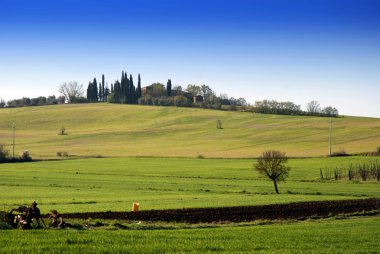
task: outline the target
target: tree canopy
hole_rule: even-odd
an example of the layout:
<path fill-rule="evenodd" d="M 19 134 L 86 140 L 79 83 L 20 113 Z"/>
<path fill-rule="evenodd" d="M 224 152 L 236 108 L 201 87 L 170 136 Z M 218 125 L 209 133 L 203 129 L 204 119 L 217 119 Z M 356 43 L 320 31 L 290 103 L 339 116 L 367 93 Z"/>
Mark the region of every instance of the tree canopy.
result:
<path fill-rule="evenodd" d="M 290 167 L 286 166 L 287 160 L 285 153 L 279 151 L 273 150 L 269 150 L 264 152 L 263 152 L 262 156 L 259 157 L 256 164 L 254 166 L 255 170 L 256 170 L 261 174 L 273 181 L 276 193 L 279 194 L 278 188 L 277 186 L 277 182 L 283 181 L 289 176 Z"/>

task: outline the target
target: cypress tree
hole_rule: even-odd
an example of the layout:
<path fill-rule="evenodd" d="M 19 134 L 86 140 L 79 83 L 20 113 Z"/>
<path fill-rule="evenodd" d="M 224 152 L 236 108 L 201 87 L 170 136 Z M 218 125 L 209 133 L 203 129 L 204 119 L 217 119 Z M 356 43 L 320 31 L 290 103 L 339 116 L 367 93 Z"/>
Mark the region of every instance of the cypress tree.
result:
<path fill-rule="evenodd" d="M 111 84 L 111 93 L 114 93 L 114 87 L 112 83 Z"/>
<path fill-rule="evenodd" d="M 92 96 L 92 84 L 93 83 L 89 82 L 87 90 L 87 95 L 86 93 L 87 97 L 87 99 L 90 103 L 91 102 L 93 101 Z"/>
<path fill-rule="evenodd" d="M 120 95 L 121 85 L 119 81 L 116 81 L 114 85 L 114 95 L 115 101 L 116 103 L 120 103 Z"/>
<path fill-rule="evenodd" d="M 167 86 L 167 96 L 170 97 L 171 96 L 172 88 L 171 79 L 168 79 Z"/>
<path fill-rule="evenodd" d="M 130 104 L 134 104 L 136 100 L 136 94 L 135 87 L 133 83 L 133 79 L 132 75 L 130 75 L 129 82 L 129 102 Z"/>
<path fill-rule="evenodd" d="M 105 90 L 104 97 L 104 101 L 107 102 L 108 101 L 108 97 L 110 93 L 110 88 L 109 90 L 108 85 L 107 84 L 105 88 L 104 92 Z"/>
<path fill-rule="evenodd" d="M 126 89 L 125 75 L 123 70 L 122 73 L 120 84 L 120 89 L 118 97 L 119 97 L 121 101 L 119 102 L 125 101 L 125 99 L 122 99 L 125 97 Z"/>
<path fill-rule="evenodd" d="M 99 92 L 98 93 L 99 101 L 103 101 L 103 94 L 102 85 L 103 84 L 99 83 Z"/>
<path fill-rule="evenodd" d="M 105 84 L 105 78 L 103 73 L 102 78 L 102 96 L 103 102 L 106 101 L 106 97 Z"/>
<path fill-rule="evenodd" d="M 142 95 L 141 85 L 141 81 L 140 74 L 138 76 L 138 85 L 136 91 L 136 103 L 137 101 Z"/>
<path fill-rule="evenodd" d="M 128 104 L 130 99 L 129 100 L 130 94 L 130 82 L 128 78 L 127 72 L 125 72 L 124 81 L 125 79 L 125 91 L 124 95 L 125 99 L 124 103 Z"/>
<path fill-rule="evenodd" d="M 93 101 L 96 102 L 98 101 L 98 88 L 96 78 L 94 78 L 92 86 L 93 91 L 92 92 Z"/>

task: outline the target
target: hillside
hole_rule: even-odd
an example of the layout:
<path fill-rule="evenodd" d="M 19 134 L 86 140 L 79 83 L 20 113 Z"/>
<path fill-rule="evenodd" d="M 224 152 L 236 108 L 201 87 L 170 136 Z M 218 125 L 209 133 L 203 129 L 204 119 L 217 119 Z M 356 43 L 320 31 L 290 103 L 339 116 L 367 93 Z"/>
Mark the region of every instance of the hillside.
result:
<path fill-rule="evenodd" d="M 240 158 L 258 156 L 265 149 L 278 149 L 284 151 L 290 156 L 327 156 L 329 143 L 329 118 L 313 117 L 267 115 L 238 112 L 230 112 L 190 108 L 158 107 L 129 105 L 100 104 L 61 105 L 4 109 L 0 109 L 0 143 L 9 145 L 12 141 L 12 121 L 16 124 L 16 154 L 24 150 L 29 150 L 34 158 L 55 158 L 58 151 L 64 151 L 76 156 L 157 156 L 180 157 L 196 157 L 200 155 L 208 157 Z M 348 153 L 355 153 L 373 151 L 380 145 L 380 119 L 359 117 L 344 117 L 333 119 L 333 151 L 344 150 Z M 63 125 L 69 135 L 57 135 Z M 217 118 L 223 122 L 223 129 L 216 129 Z"/>

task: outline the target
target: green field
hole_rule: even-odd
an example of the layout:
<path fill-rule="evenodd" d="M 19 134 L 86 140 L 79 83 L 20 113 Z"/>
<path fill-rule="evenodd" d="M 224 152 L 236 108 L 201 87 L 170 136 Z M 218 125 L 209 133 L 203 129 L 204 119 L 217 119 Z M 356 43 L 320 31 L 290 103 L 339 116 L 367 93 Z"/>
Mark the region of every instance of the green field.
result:
<path fill-rule="evenodd" d="M 345 253 L 380 253 L 380 216 L 362 217 L 339 220 L 335 218 L 315 221 L 278 223 L 266 225 L 254 224 L 230 224 L 222 226 L 209 225 L 210 228 L 204 228 L 165 230 L 86 230 L 82 231 L 72 230 L 36 230 L 32 231 L 10 230 L 0 230 L 0 249 L 2 253 Z"/>
<path fill-rule="evenodd" d="M 247 158 L 259 156 L 266 149 L 276 149 L 286 152 L 288 156 L 326 156 L 329 151 L 329 118 L 318 117 L 287 116 L 256 114 L 244 112 L 233 112 L 188 108 L 106 104 L 61 105 L 4 109 L 0 109 L 0 144 L 12 144 L 12 122 L 16 124 L 16 155 L 24 150 L 28 150 L 34 158 L 55 158 L 58 151 L 63 151 L 75 156 L 111 156 L 124 157 L 133 156 L 196 157 L 200 155 L 210 158 Z M 380 119 L 376 118 L 352 117 L 333 118 L 333 130 L 332 147 L 333 151 L 344 150 L 349 153 L 357 153 L 374 151 L 380 144 Z M 69 135 L 57 135 L 63 125 Z M 223 129 L 216 129 L 217 118 L 223 122 Z"/>
<path fill-rule="evenodd" d="M 130 211 L 134 201 L 139 201 L 141 210 L 199 207 L 217 207 L 313 201 L 380 197 L 380 183 L 374 181 L 320 180 L 320 168 L 340 168 L 361 163 L 380 162 L 380 157 L 324 157 L 328 153 L 329 127 L 329 118 L 253 114 L 245 112 L 232 112 L 186 108 L 98 104 L 92 104 L 0 109 L 0 143 L 6 144 L 11 151 L 12 123 L 16 123 L 16 154 L 24 150 L 29 150 L 33 158 L 43 159 L 37 162 L 0 164 L 0 209 L 4 211 L 36 201 L 44 215 L 51 209 L 57 209 L 60 213 L 102 211 Z M 108 226 L 83 230 L 0 230 L 0 253 L 7 253 L 360 253 L 379 253 L 380 218 L 377 214 L 367 217 L 332 217 L 328 219 L 299 222 L 291 221 L 259 221 L 247 223 L 215 224 L 173 224 L 122 222 L 131 225 L 130 230 L 119 229 L 110 220 Z M 333 119 L 333 151 L 344 150 L 349 153 L 373 152 L 380 144 L 380 118 L 342 117 Z M 290 175 L 287 181 L 279 184 L 280 195 L 275 194 L 273 184 L 253 170 L 254 159 L 267 149 L 278 149 L 295 158 L 289 159 Z M 70 158 L 56 157 L 57 152 L 69 152 Z M 223 122 L 223 129 L 216 129 L 216 122 L 219 118 Z M 66 128 L 68 135 L 57 135 L 62 126 Z M 76 221 L 83 225 L 89 222 Z"/>
<path fill-rule="evenodd" d="M 253 169 L 254 160 L 248 159 L 196 159 L 166 158 L 107 158 L 33 162 L 29 163 L 0 164 L 0 207 L 6 209 L 23 204 L 29 204 L 35 199 L 44 213 L 54 208 L 62 212 L 95 211 L 130 211 L 133 201 L 139 201 L 142 209 L 165 209 L 169 208 L 255 205 L 304 201 L 380 197 L 380 182 L 371 181 L 365 182 L 343 180 L 320 181 L 319 168 L 332 167 L 343 167 L 353 164 L 374 161 L 380 157 L 341 157 L 339 158 L 324 158 L 290 159 L 289 164 L 291 168 L 290 176 L 286 182 L 279 185 L 280 195 L 274 193 L 273 183 L 258 175 Z"/>

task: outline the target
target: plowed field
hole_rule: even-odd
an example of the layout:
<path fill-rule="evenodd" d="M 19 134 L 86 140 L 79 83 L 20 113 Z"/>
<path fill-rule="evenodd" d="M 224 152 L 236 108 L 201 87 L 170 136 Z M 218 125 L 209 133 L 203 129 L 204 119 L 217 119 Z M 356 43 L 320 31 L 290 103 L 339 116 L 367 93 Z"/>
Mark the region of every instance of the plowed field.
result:
<path fill-rule="evenodd" d="M 187 223 L 216 222 L 244 222 L 264 219 L 268 220 L 285 219 L 304 219 L 312 217 L 325 217 L 334 214 L 340 214 L 376 210 L 380 210 L 380 198 L 373 198 L 371 199 L 349 200 L 331 201 L 305 202 L 256 206 L 227 207 L 213 208 L 182 209 L 164 210 L 154 210 L 135 212 L 113 212 L 109 211 L 105 212 L 69 213 L 63 215 L 64 218 L 95 219 L 113 219 L 122 220 L 145 221 L 185 222 Z"/>

